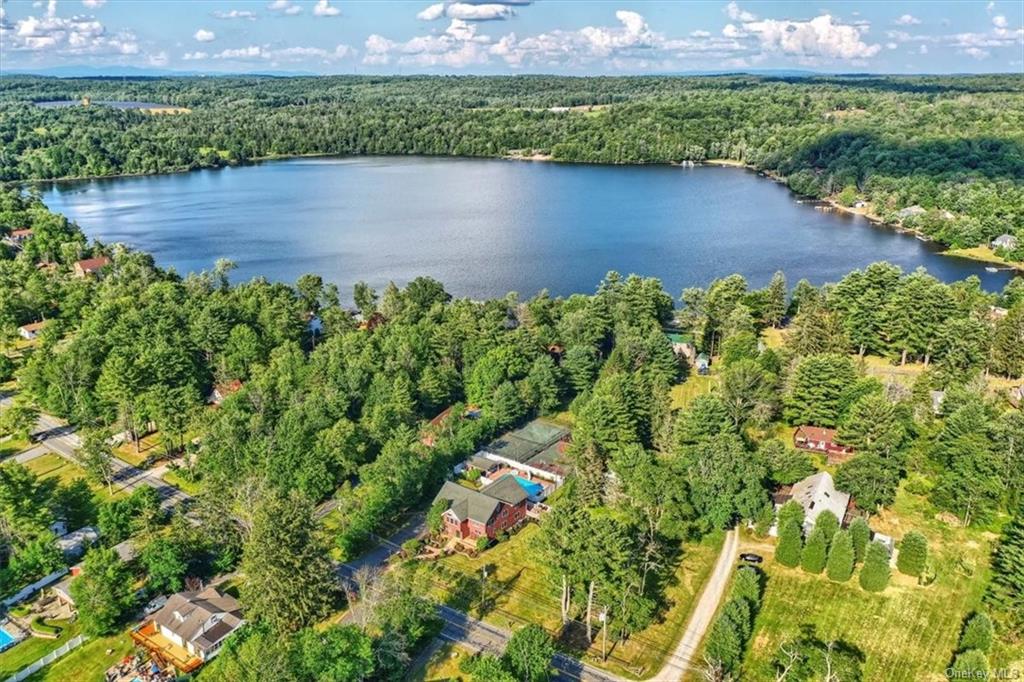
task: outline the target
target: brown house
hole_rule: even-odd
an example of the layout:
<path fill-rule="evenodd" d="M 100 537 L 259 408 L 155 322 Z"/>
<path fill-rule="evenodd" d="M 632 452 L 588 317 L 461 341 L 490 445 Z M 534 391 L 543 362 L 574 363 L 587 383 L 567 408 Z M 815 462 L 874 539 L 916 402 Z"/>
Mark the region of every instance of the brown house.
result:
<path fill-rule="evenodd" d="M 106 255 L 101 257 L 86 259 L 77 261 L 74 265 L 74 270 L 75 276 L 81 278 L 98 273 L 105 267 L 110 265 L 112 262 Z"/>
<path fill-rule="evenodd" d="M 448 537 L 471 540 L 483 537 L 494 539 L 497 535 L 518 525 L 526 518 L 528 499 L 528 494 L 513 475 L 504 475 L 483 490 L 477 491 L 450 481 L 446 482 L 434 500 L 445 501 L 448 508 L 443 512 L 444 532 Z"/>
<path fill-rule="evenodd" d="M 805 425 L 797 428 L 793 438 L 794 446 L 798 449 L 809 451 L 820 452 L 826 454 L 830 464 L 837 464 L 848 460 L 854 453 L 854 448 L 836 443 L 836 431 L 832 429 Z"/>

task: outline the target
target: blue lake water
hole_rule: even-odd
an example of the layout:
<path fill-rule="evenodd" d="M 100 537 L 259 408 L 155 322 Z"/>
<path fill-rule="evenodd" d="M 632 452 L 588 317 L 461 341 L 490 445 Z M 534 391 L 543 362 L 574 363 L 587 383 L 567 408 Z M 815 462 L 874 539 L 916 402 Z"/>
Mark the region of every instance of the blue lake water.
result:
<path fill-rule="evenodd" d="M 89 236 L 107 242 L 123 242 L 152 253 L 159 263 L 183 273 L 211 268 L 217 257 L 236 261 L 235 281 L 259 275 L 286 282 L 313 271 L 338 284 L 346 297 L 359 279 L 381 288 L 391 279 L 400 285 L 421 274 L 438 278 L 454 295 L 484 298 L 516 291 L 526 297 L 545 287 L 555 295 L 592 292 L 608 270 L 660 277 L 670 294 L 738 271 L 756 287 L 766 284 L 775 270 L 783 269 L 792 284 L 803 277 L 818 285 L 875 261 L 887 260 L 909 270 L 922 266 L 947 282 L 976 274 L 988 289 L 997 290 L 1009 280 L 1009 272 L 987 273 L 981 263 L 941 256 L 935 246 L 850 215 L 823 211 L 799 199 L 784 187 L 743 169 L 715 167 L 605 166 L 475 159 L 403 157 L 289 159 L 245 167 L 169 175 L 54 184 L 43 188 L 46 205 L 78 222 Z"/>

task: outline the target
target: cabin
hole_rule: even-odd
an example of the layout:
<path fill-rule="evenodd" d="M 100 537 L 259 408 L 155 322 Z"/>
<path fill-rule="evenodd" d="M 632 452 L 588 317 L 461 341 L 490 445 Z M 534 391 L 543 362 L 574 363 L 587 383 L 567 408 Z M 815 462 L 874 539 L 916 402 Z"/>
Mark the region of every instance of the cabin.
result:
<path fill-rule="evenodd" d="M 997 249 L 1016 250 L 1019 244 L 1018 239 L 1013 235 L 1007 233 L 999 236 L 990 243 L 990 247 L 994 250 Z"/>
<path fill-rule="evenodd" d="M 22 229 L 16 229 L 11 231 L 4 239 L 5 241 L 13 246 L 20 246 L 33 236 L 33 230 L 29 228 L 24 228 Z"/>
<path fill-rule="evenodd" d="M 74 263 L 73 269 L 76 277 L 81 278 L 99 273 L 104 268 L 110 265 L 113 262 L 105 255 L 100 257 L 81 260 Z"/>
<path fill-rule="evenodd" d="M 507 474 L 481 490 L 475 490 L 450 481 L 445 482 L 433 502 L 446 502 L 446 508 L 443 514 L 443 533 L 450 538 L 465 540 L 474 540 L 483 537 L 493 540 L 500 534 L 516 527 L 526 519 L 530 494 L 514 475 Z"/>
<path fill-rule="evenodd" d="M 854 448 L 842 445 L 836 442 L 837 435 L 834 429 L 811 426 L 799 426 L 794 433 L 793 439 L 794 447 L 801 450 L 823 453 L 827 455 L 829 464 L 839 464 L 849 459 L 854 453 Z"/>
<path fill-rule="evenodd" d="M 832 476 L 827 472 L 823 471 L 812 475 L 790 486 L 781 486 L 772 497 L 776 512 L 788 501 L 793 500 L 804 508 L 804 534 L 809 534 L 813 528 L 819 515 L 826 510 L 832 512 L 839 521 L 842 527 L 846 527 L 858 514 L 851 495 L 836 488 Z M 770 535 L 777 535 L 777 523 L 769 531 Z"/>
<path fill-rule="evenodd" d="M 698 375 L 705 376 L 710 374 L 710 360 L 706 353 L 701 353 L 696 358 L 695 363 L 695 367 Z"/>
<path fill-rule="evenodd" d="M 40 332 L 46 325 L 47 321 L 43 320 L 44 321 L 35 322 L 20 326 L 18 329 L 19 336 L 23 339 L 30 341 L 37 339 Z"/>
<path fill-rule="evenodd" d="M 227 397 L 236 393 L 241 390 L 243 383 L 237 379 L 232 380 L 215 384 L 210 394 L 207 398 L 207 403 L 218 407 Z"/>
<path fill-rule="evenodd" d="M 198 592 L 180 592 L 169 597 L 164 605 L 149 619 L 131 633 L 132 639 L 155 657 L 173 664 L 182 673 L 190 673 L 218 654 L 227 638 L 246 623 L 238 600 L 211 587 Z"/>

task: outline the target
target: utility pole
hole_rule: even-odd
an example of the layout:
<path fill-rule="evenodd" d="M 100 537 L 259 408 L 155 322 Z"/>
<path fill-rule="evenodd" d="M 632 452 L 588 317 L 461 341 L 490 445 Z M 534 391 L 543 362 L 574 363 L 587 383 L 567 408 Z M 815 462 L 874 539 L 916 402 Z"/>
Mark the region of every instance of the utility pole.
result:
<path fill-rule="evenodd" d="M 602 661 L 606 661 L 607 657 L 607 653 L 606 649 L 607 645 L 607 635 L 608 625 L 607 620 L 608 612 L 608 608 L 606 605 L 599 617 L 599 618 L 603 626 L 602 629 Z"/>
<path fill-rule="evenodd" d="M 488 576 L 487 566 L 482 566 L 481 573 L 480 605 L 479 609 L 480 615 L 483 618 L 486 600 L 485 598 L 486 590 L 486 580 Z"/>

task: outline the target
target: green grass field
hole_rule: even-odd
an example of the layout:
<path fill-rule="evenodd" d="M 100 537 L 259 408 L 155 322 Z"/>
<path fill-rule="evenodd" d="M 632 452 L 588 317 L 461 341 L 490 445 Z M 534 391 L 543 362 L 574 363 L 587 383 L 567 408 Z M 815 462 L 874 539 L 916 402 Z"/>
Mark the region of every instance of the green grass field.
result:
<path fill-rule="evenodd" d="M 200 493 L 200 484 L 189 481 L 185 479 L 179 474 L 172 470 L 167 470 L 162 476 L 162 480 L 171 485 L 190 495 L 194 496 Z"/>
<path fill-rule="evenodd" d="M 684 409 L 698 396 L 712 391 L 718 386 L 719 380 L 715 375 L 702 376 L 692 372 L 691 374 L 683 383 L 673 386 L 670 392 L 671 402 L 671 410 Z"/>
<path fill-rule="evenodd" d="M 113 636 L 89 640 L 79 647 L 28 678 L 26 682 L 89 682 L 103 680 L 106 670 L 132 651 L 133 645 L 127 631 Z"/>
<path fill-rule="evenodd" d="M 445 643 L 432 655 L 426 664 L 411 672 L 409 678 L 411 682 L 470 682 L 470 676 L 464 674 L 459 671 L 459 664 L 473 653 L 466 648 L 449 643 Z"/>
<path fill-rule="evenodd" d="M 860 590 L 856 574 L 848 583 L 834 584 L 823 575 L 814 575 L 777 565 L 772 558 L 772 547 L 752 539 L 744 543 L 747 549 L 765 554 L 768 579 L 764 599 L 744 665 L 744 680 L 774 680 L 772 660 L 782 642 L 798 634 L 801 625 L 812 625 L 822 640 L 841 640 L 859 649 L 865 656 L 864 679 L 914 682 L 945 679 L 943 672 L 950 661 L 964 617 L 978 607 L 988 578 L 987 562 L 996 535 L 981 530 L 953 528 L 934 519 L 935 512 L 925 499 L 901 491 L 893 508 L 872 519 L 872 528 L 899 538 L 913 528 L 926 534 L 938 576 L 931 586 L 918 586 L 915 579 L 895 573 L 889 587 L 879 595 Z M 1024 657 L 1024 651 L 1004 650 L 991 658 L 992 667 L 1004 667 Z"/>
<path fill-rule="evenodd" d="M 56 453 L 49 453 L 29 461 L 24 466 L 40 478 L 45 479 L 54 479 L 62 485 L 68 485 L 76 480 L 86 478 L 85 471 L 79 466 L 69 461 Z M 112 496 L 106 486 L 90 483 L 90 487 L 100 501 L 107 501 L 122 494 L 115 488 Z"/>
<path fill-rule="evenodd" d="M 47 623 L 61 628 L 61 634 L 55 639 L 48 639 L 30 636 L 14 646 L 0 654 L 0 679 L 4 679 L 60 647 L 79 633 L 80 627 L 78 623 L 71 623 L 67 621 L 47 621 Z"/>
<path fill-rule="evenodd" d="M 31 445 L 28 440 L 12 437 L 0 442 L 0 460 L 8 458 L 28 449 Z"/>
<path fill-rule="evenodd" d="M 540 528 L 535 524 L 530 524 L 506 541 L 491 548 L 475 559 L 456 554 L 422 568 L 433 572 L 437 596 L 449 604 L 506 629 L 514 629 L 526 623 L 537 623 L 555 635 L 561 628 L 559 601 L 560 588 L 533 551 Z M 599 639 L 584 655 L 588 661 L 628 677 L 643 678 L 655 673 L 674 649 L 702 587 L 714 564 L 723 536 L 716 535 L 699 544 L 686 545 L 682 558 L 665 592 L 666 610 L 659 621 L 624 642 L 611 647 L 608 661 L 601 664 Z M 485 565 L 488 570 L 486 593 L 488 607 L 480 612 L 480 578 Z"/>

